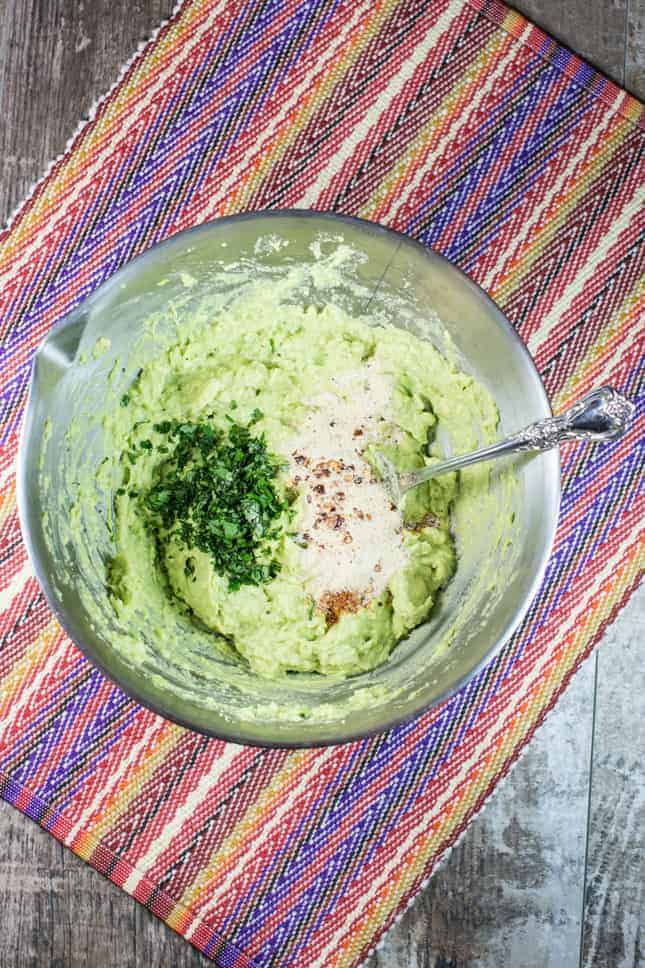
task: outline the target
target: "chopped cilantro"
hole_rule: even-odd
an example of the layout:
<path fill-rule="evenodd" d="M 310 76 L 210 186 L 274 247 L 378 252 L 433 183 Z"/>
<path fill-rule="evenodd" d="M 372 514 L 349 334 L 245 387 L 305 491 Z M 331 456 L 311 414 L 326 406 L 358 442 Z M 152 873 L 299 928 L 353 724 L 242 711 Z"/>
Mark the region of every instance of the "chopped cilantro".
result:
<path fill-rule="evenodd" d="M 231 421 L 226 431 L 222 431 L 205 422 L 164 422 L 153 425 L 156 432 L 165 435 L 167 443 L 155 449 L 165 455 L 157 468 L 156 481 L 140 498 L 139 507 L 148 528 L 157 532 L 162 543 L 173 538 L 188 550 L 197 549 L 209 555 L 215 571 L 228 577 L 230 590 L 237 590 L 244 584 L 256 585 L 270 581 L 280 570 L 279 562 L 270 557 L 270 543 L 279 537 L 278 517 L 290 506 L 276 491 L 275 482 L 280 466 L 280 461 L 268 452 L 264 436 L 254 436 L 249 429 L 264 415 L 256 408 L 247 427 Z M 188 578 L 194 575 L 194 559 L 187 557 L 183 568 Z"/>
<path fill-rule="evenodd" d="M 120 401 L 120 406 L 125 407 L 129 406 L 130 398 L 128 393 L 124 393 L 121 398 Z"/>

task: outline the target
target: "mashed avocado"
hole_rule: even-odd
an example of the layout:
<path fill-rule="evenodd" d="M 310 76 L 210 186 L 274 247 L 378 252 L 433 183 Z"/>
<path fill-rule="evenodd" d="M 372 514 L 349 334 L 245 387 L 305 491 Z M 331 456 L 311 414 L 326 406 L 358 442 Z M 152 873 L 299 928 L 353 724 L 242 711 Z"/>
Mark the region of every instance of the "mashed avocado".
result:
<path fill-rule="evenodd" d="M 237 305 L 234 321 L 215 318 L 147 363 L 105 423 L 112 453 L 120 455 L 122 479 L 115 497 L 115 555 L 107 570 L 112 603 L 123 622 L 149 597 L 152 586 L 208 636 L 216 632 L 260 676 L 275 679 L 296 671 L 348 676 L 371 669 L 385 660 L 399 639 L 425 620 L 458 565 L 450 528 L 451 508 L 460 495 L 457 475 L 442 476 L 408 494 L 402 509 L 392 507 L 373 469 L 374 449 L 382 450 L 401 471 L 419 467 L 443 455 L 439 443 L 443 421 L 450 421 L 453 441 L 460 420 L 468 427 L 468 413 L 482 409 L 483 390 L 472 378 L 454 368 L 431 344 L 395 326 L 371 326 L 330 304 L 320 309 L 287 303 L 262 314 L 255 303 Z M 210 428 L 219 441 L 227 441 L 231 427 L 244 428 L 275 464 L 272 524 L 258 530 L 255 580 L 236 581 L 189 524 L 182 529 L 178 515 L 172 528 L 156 510 L 167 500 L 168 474 L 177 472 L 172 453 L 182 426 Z M 239 500 L 250 529 L 262 501 L 250 486 Z M 192 476 L 212 458 L 187 455 L 183 473 Z M 241 519 L 217 524 L 233 540 Z"/>

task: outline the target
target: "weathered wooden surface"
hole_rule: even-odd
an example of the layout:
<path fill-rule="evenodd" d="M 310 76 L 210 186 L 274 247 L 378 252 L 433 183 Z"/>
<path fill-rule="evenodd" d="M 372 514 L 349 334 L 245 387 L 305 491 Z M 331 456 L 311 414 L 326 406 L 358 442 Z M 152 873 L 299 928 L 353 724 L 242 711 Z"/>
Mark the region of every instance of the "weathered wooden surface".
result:
<path fill-rule="evenodd" d="M 516 0 L 511 4 L 553 36 L 586 59 L 612 79 L 640 98 L 645 100 L 645 0 Z"/>
<path fill-rule="evenodd" d="M 594 665 L 586 662 L 555 711 L 548 718 L 524 754 L 428 885 L 370 962 L 370 968 L 396 968 L 400 966 L 458 968 L 475 965 L 498 968 L 563 968 L 578 964 L 581 924 L 582 890 L 588 802 L 588 766 L 591 753 Z"/>
<path fill-rule="evenodd" d="M 557 39 L 592 63 L 620 84 L 624 84 L 625 38 L 628 0 L 609 0 L 605 2 L 591 2 L 587 0 L 522 0 L 511 4 Z"/>
<path fill-rule="evenodd" d="M 612 968 L 626 968 L 645 963 L 645 773 L 643 765 L 645 746 L 645 667 L 643 661 L 643 647 L 645 643 L 645 588 L 641 588 L 639 612 L 634 601 L 622 622 L 608 631 L 597 655 L 597 690 L 590 782 L 591 795 L 586 870 L 581 964 L 587 966 L 606 964 Z"/>
<path fill-rule="evenodd" d="M 645 101 L 645 0 L 628 0 L 628 7 L 626 29 L 626 40 L 624 78 L 624 85 L 632 92 Z"/>
<path fill-rule="evenodd" d="M 645 637 L 643 591 L 621 616 L 596 654 L 582 669 L 521 760 L 369 964 L 371 968 L 570 968 L 636 968 L 642 958 L 645 773 L 643 768 L 645 673 L 636 651 Z M 113 83 L 123 62 L 171 10 L 174 0 L 0 0 L 0 222 L 6 218 L 52 159 L 58 155 L 93 101 Z M 135 968 L 163 966 L 189 968 L 210 963 L 151 915 L 6 804 L 0 804 L 0 968 Z M 515 6 L 639 96 L 645 96 L 645 0 L 521 0 Z"/>
<path fill-rule="evenodd" d="M 0 223 L 15 208 L 50 162 L 63 151 L 67 142 L 96 99 L 106 92 L 116 80 L 121 67 L 174 7 L 174 0 L 0 0 Z"/>

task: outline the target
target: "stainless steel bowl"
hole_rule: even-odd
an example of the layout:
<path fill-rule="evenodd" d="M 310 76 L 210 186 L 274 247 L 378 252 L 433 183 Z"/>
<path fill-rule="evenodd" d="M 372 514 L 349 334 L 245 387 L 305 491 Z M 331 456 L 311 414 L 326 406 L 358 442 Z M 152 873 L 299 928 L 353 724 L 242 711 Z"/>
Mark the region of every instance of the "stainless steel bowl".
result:
<path fill-rule="evenodd" d="M 484 521 L 480 548 L 464 561 L 428 622 L 396 647 L 388 661 L 373 672 L 331 685 L 320 677 L 269 686 L 250 677 L 241 691 L 218 683 L 218 660 L 193 689 L 178 679 L 177 670 L 161 667 L 152 654 L 134 662 L 112 647 L 106 589 L 88 576 L 88 560 L 98 575 L 110 537 L 89 548 L 63 537 L 64 512 L 51 513 L 69 446 L 83 447 L 96 463 L 101 459 L 101 432 L 96 417 L 120 389 L 114 377 L 114 361 L 127 359 L 151 314 L 162 315 L 172 299 L 197 299 L 205 287 L 220 291 L 224 300 L 235 294 L 240 284 L 239 263 L 252 264 L 255 283 L 309 259 L 315 239 L 332 246 L 340 239 L 362 254 L 347 285 L 309 294 L 311 298 L 338 300 L 351 314 L 372 310 L 433 340 L 492 391 L 499 408 L 502 434 L 551 414 L 544 388 L 529 354 L 507 320 L 485 293 L 445 258 L 402 235 L 365 221 L 336 215 L 295 210 L 242 215 L 218 220 L 179 234 L 147 251 L 113 276 L 50 332 L 36 354 L 19 458 L 19 507 L 21 524 L 32 562 L 49 603 L 72 639 L 95 665 L 138 701 L 166 717 L 199 731 L 241 743 L 284 746 L 309 746 L 343 742 L 386 729 L 440 702 L 465 684 L 508 639 L 524 615 L 542 579 L 555 532 L 559 502 L 559 458 L 556 450 L 516 462 L 512 471 L 515 487 L 508 489 L 509 474 L 491 473 L 491 491 L 511 523 L 504 540 L 493 543 L 493 529 Z M 83 405 L 88 412 L 87 437 L 71 445 L 67 434 L 72 416 Z M 105 597 L 105 622 L 97 623 L 86 607 L 89 595 Z M 110 349 L 94 358 L 90 350 L 101 336 L 110 337 Z M 287 241 L 284 247 L 257 243 L 269 236 Z M 304 713 L 292 716 L 284 711 L 298 704 Z M 186 295 L 186 272 L 196 283 Z M 87 514 L 99 513 L 102 497 Z M 428 329 L 426 322 L 437 317 L 441 322 Z M 259 716 L 248 711 L 255 704 Z"/>

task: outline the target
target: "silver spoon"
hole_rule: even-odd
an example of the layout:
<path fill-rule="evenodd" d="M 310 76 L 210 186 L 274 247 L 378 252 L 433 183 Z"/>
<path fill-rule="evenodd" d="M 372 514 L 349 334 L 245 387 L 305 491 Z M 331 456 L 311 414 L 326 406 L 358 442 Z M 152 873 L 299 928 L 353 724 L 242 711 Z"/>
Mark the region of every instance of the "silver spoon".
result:
<path fill-rule="evenodd" d="M 575 403 L 561 415 L 537 421 L 497 443 L 462 456 L 458 456 L 419 470 L 399 474 L 390 460 L 378 450 L 375 455 L 375 464 L 391 500 L 397 505 L 406 492 L 424 482 L 441 474 L 461 469 L 477 463 L 521 452 L 538 452 L 548 450 L 567 440 L 578 439 L 600 441 L 617 438 L 626 431 L 635 405 L 611 387 L 605 386 L 592 391 Z"/>

